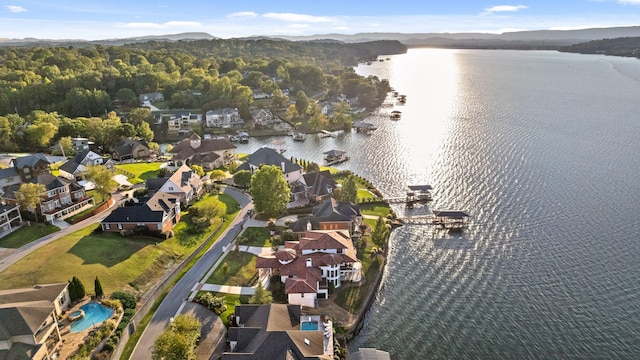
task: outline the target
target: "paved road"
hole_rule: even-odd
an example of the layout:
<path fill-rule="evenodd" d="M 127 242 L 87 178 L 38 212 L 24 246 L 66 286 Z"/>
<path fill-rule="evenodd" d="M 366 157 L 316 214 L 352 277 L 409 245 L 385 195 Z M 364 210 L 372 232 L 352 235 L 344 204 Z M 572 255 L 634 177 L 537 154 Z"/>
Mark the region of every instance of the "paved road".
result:
<path fill-rule="evenodd" d="M 219 235 L 219 239 L 207 251 L 180 280 L 170 291 L 161 304 L 153 316 L 138 342 L 130 359 L 151 359 L 151 354 L 154 341 L 167 327 L 170 319 L 176 315 L 189 295 L 193 287 L 209 269 L 223 251 L 223 247 L 228 246 L 235 237 L 242 229 L 244 222 L 248 219 L 247 210 L 253 207 L 249 198 L 237 190 L 227 187 L 224 191 L 225 194 L 232 196 L 235 200 L 239 202 L 242 208 L 237 216 L 229 227 L 223 233 Z"/>
<path fill-rule="evenodd" d="M 111 210 L 106 210 L 99 214 L 67 227 L 29 243 L 21 247 L 11 254 L 1 260 L 0 261 L 0 272 L 2 272 L 19 260 L 37 249 L 62 237 L 92 224 L 98 224 L 107 216 L 111 213 Z M 115 193 L 111 195 L 115 201 L 111 209 L 113 209 L 119 205 L 125 198 L 119 193 Z"/>

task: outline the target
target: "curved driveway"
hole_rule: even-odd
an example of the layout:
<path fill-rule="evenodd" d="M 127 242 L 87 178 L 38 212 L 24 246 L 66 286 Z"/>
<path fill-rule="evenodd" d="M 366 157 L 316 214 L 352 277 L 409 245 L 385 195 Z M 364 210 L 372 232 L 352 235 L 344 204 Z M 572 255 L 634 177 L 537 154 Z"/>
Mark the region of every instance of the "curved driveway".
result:
<path fill-rule="evenodd" d="M 223 233 L 219 235 L 218 239 L 206 252 L 186 273 L 169 292 L 153 316 L 138 342 L 130 358 L 133 359 L 151 359 L 152 348 L 155 340 L 167 327 L 170 319 L 176 315 L 184 302 L 185 302 L 194 286 L 209 269 L 216 260 L 223 252 L 223 247 L 228 246 L 235 237 L 242 229 L 244 222 L 248 219 L 247 210 L 252 207 L 251 203 L 251 199 L 239 191 L 229 187 L 225 187 L 224 193 L 231 196 L 240 203 L 241 209 L 232 223 Z"/>

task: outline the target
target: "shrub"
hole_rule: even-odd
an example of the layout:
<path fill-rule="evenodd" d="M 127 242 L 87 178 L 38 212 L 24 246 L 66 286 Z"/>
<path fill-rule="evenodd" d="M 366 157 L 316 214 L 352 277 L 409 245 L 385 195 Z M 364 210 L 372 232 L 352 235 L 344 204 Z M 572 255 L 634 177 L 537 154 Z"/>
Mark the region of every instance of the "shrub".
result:
<path fill-rule="evenodd" d="M 117 291 L 113 293 L 112 292 L 111 298 L 120 300 L 120 301 L 125 309 L 135 309 L 137 304 L 137 301 L 135 295 L 121 291 Z"/>
<path fill-rule="evenodd" d="M 123 309 L 121 308 L 123 307 L 121 301 L 117 299 L 103 299 L 101 303 L 105 306 L 109 307 L 115 310 Z"/>

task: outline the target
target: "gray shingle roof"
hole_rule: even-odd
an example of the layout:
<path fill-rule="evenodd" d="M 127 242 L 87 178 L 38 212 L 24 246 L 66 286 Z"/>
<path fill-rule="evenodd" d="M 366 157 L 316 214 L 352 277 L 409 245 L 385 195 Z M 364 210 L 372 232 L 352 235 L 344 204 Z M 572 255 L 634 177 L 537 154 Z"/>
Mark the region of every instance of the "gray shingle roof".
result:
<path fill-rule="evenodd" d="M 250 170 L 249 164 L 255 166 L 253 167 L 258 167 L 262 165 L 273 165 L 281 167 L 284 162 L 284 172 L 289 173 L 303 169 L 300 165 L 293 163 L 289 160 L 276 151 L 268 147 L 264 147 L 257 150 L 249 156 L 248 160 L 239 167 L 238 170 Z"/>

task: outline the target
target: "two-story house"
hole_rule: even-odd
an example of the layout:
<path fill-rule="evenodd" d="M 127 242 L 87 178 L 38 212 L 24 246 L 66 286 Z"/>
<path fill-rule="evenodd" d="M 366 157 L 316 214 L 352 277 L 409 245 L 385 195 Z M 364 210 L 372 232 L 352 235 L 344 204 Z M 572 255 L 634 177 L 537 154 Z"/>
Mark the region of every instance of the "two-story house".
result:
<path fill-rule="evenodd" d="M 161 192 L 175 196 L 180 200 L 181 204 L 188 205 L 200 198 L 204 191 L 203 183 L 200 177 L 186 165 L 181 165 L 169 178 L 163 178 L 147 179 L 146 184 L 147 189 L 152 193 Z"/>
<path fill-rule="evenodd" d="M 269 126 L 273 125 L 275 121 L 274 116 L 270 110 L 266 109 L 256 109 L 252 111 L 252 119 L 255 127 L 256 126 Z"/>
<path fill-rule="evenodd" d="M 322 201 L 330 198 L 334 190 L 338 187 L 338 183 L 333 178 L 328 170 L 325 171 L 308 173 L 303 174 L 299 180 L 291 184 L 291 192 L 294 202 L 301 203 L 300 200 L 305 200 L 313 203 Z"/>
<path fill-rule="evenodd" d="M 145 140 L 137 140 L 128 138 L 123 140 L 115 145 L 113 150 L 112 155 L 113 160 L 118 161 L 135 160 L 148 158 L 151 156 L 151 152 Z"/>
<path fill-rule="evenodd" d="M 213 169 L 227 165 L 237 160 L 236 146 L 228 140 L 224 138 L 207 138 L 203 139 L 197 134 L 193 134 L 188 138 L 181 141 L 169 151 L 171 158 L 171 163 L 175 166 L 190 165 L 198 165 L 207 170 Z"/>
<path fill-rule="evenodd" d="M 279 275 L 281 280 L 284 284 L 289 304 L 296 304 L 311 307 L 317 307 L 317 298 L 328 298 L 328 286 L 340 287 L 343 281 L 361 281 L 361 265 L 357 259 L 355 247 L 347 230 L 326 231 L 314 230 L 305 231 L 298 241 L 286 241 L 284 248 L 271 255 L 259 255 L 256 261 L 256 268 L 261 269 L 261 276 Z"/>
<path fill-rule="evenodd" d="M 205 113 L 205 123 L 207 127 L 217 127 L 230 128 L 239 127 L 244 125 L 244 121 L 241 117 L 237 108 L 224 108 L 222 109 L 218 109 L 210 110 Z"/>
<path fill-rule="evenodd" d="M 253 173 L 258 170 L 261 165 L 271 165 L 278 166 L 282 171 L 287 182 L 291 184 L 300 179 L 302 175 L 303 169 L 299 164 L 294 163 L 287 159 L 278 152 L 268 147 L 262 147 L 250 155 L 246 161 L 238 167 L 238 170 L 247 170 Z"/>
<path fill-rule="evenodd" d="M 289 226 L 294 233 L 301 234 L 308 230 L 348 230 L 352 237 L 357 237 L 361 235 L 360 228 L 363 218 L 359 206 L 350 202 L 341 202 L 337 201 L 333 198 L 328 198 L 321 203 L 315 206 L 312 211 L 312 216 L 304 217 L 300 218 Z"/>
<path fill-rule="evenodd" d="M 58 319 L 69 306 L 70 302 L 67 283 L 38 285 L 32 288 L 0 290 L 0 359 L 55 359 L 58 346 L 62 341 L 58 324 Z"/>
<path fill-rule="evenodd" d="M 104 164 L 104 160 L 103 157 L 87 148 L 87 149 L 80 151 L 76 156 L 69 160 L 59 167 L 59 176 L 71 180 L 81 181 L 84 180 L 88 170 L 87 166 L 100 165 Z"/>

